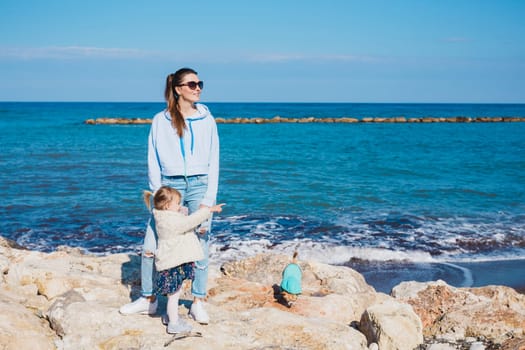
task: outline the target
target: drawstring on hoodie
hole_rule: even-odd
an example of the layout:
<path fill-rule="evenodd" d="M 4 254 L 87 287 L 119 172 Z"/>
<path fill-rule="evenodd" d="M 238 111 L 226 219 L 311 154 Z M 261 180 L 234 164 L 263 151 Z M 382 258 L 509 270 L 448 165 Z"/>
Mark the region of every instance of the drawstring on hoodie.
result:
<path fill-rule="evenodd" d="M 187 118 L 186 120 L 188 123 L 191 137 L 190 150 L 190 151 L 193 156 L 194 146 L 194 136 L 192 124 L 195 120 L 196 121 L 202 120 L 206 118 L 206 114 L 204 116 L 196 118 Z M 186 184 L 186 189 L 188 186 L 187 172 L 186 163 L 186 154 L 183 137 L 179 137 L 180 147 L 182 155 L 184 166 L 184 176 Z"/>
<path fill-rule="evenodd" d="M 198 121 L 203 119 L 207 117 L 205 116 L 201 116 L 203 117 L 195 118 L 187 118 L 186 121 L 188 122 L 191 136 L 191 145 L 190 147 L 191 153 L 193 156 L 194 142 L 194 135 L 193 131 L 192 124 L 194 121 Z M 184 153 L 183 151 L 183 155 L 184 157 Z"/>
<path fill-rule="evenodd" d="M 183 139 L 182 137 L 179 137 L 180 145 L 184 166 L 184 177 L 186 185 L 186 190 L 188 187 L 188 183 L 186 167 L 186 162 L 185 149 Z"/>

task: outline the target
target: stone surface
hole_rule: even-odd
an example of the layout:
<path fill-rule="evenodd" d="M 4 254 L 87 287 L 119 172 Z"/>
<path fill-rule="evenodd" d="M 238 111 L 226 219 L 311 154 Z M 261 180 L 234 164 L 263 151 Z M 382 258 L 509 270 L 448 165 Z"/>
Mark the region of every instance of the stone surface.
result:
<path fill-rule="evenodd" d="M 22 298 L 13 298 L 7 293 L 0 293 L 0 348 L 8 350 L 31 349 L 55 349 L 55 342 L 56 336 L 49 327 L 47 322 L 38 309 L 35 309 L 30 305 L 25 306 L 26 300 Z"/>
<path fill-rule="evenodd" d="M 467 288 L 453 288 L 442 282 L 402 284 L 395 288 L 394 296 L 376 293 L 360 274 L 350 268 L 326 265 L 310 261 L 297 261 L 303 272 L 303 293 L 290 309 L 280 299 L 279 288 L 282 270 L 291 260 L 288 256 L 261 254 L 247 259 L 210 267 L 209 296 L 205 306 L 212 320 L 206 327 L 188 319 L 188 311 L 191 304 L 190 285 L 184 284 L 178 313 L 204 335 L 200 338 L 188 338 L 174 341 L 168 348 L 189 349 L 374 349 L 373 340 L 380 350 L 404 348 L 398 345 L 404 342 L 407 349 L 418 342 L 424 342 L 419 334 L 424 333 L 428 339 L 455 339 L 472 335 L 470 343 L 486 339 L 506 350 L 523 348 L 523 296 L 505 287 Z M 160 349 L 170 338 L 161 322 L 160 315 L 165 310 L 166 298 L 160 296 L 158 315 L 119 315 L 118 308 L 137 297 L 140 289 L 140 256 L 121 254 L 104 256 L 84 255 L 80 250 L 64 247 L 50 254 L 21 249 L 12 242 L 0 238 L 0 265 L 3 273 L 0 280 L 0 349 Z M 470 318 L 460 317 L 468 307 L 475 316 Z M 419 344 L 418 350 L 427 349 L 426 344 Z M 366 335 L 375 331 L 375 338 Z"/>
<path fill-rule="evenodd" d="M 394 300 L 386 300 L 381 303 L 372 305 L 366 309 L 361 318 L 359 329 L 364 333 L 369 343 L 377 343 L 380 349 L 390 349 L 394 350 L 413 349 L 423 343 L 423 331 L 421 322 L 419 318 L 408 304 L 404 304 Z"/>
<path fill-rule="evenodd" d="M 517 293 L 514 289 L 502 286 L 490 286 L 479 288 L 455 288 L 442 281 L 425 283 L 415 282 L 404 282 L 393 288 L 392 294 L 396 299 L 410 304 L 419 316 L 423 324 L 425 336 L 447 335 L 453 339 L 462 339 L 466 337 L 482 337 L 496 343 L 502 343 L 508 339 L 525 337 L 525 295 Z"/>

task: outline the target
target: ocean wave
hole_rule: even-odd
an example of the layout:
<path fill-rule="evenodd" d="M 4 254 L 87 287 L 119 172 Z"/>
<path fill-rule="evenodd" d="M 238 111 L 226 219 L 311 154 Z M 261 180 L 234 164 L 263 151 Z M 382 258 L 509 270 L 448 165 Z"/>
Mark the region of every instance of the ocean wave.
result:
<path fill-rule="evenodd" d="M 452 263 L 477 260 L 518 259 L 525 255 L 525 218 L 499 214 L 477 218 L 461 217 L 448 218 L 418 215 L 403 215 L 396 213 L 359 216 L 348 213 L 339 213 L 338 217 L 311 217 L 291 215 L 251 215 L 219 216 L 214 219 L 212 238 L 212 258 L 219 261 L 266 252 L 289 254 L 298 249 L 305 258 L 332 264 L 343 264 L 353 259 L 377 261 L 448 262 Z M 40 221 L 41 227 L 24 228 L 20 227 L 9 234 L 3 235 L 32 250 L 51 251 L 63 245 L 81 248 L 94 253 L 139 252 L 143 239 L 145 224 L 139 221 L 123 224 L 109 220 L 90 222 L 87 217 L 64 226 L 64 217 L 55 218 L 51 217 Z"/>
<path fill-rule="evenodd" d="M 325 243 L 312 241 L 298 240 L 287 241 L 276 244 L 266 239 L 258 240 L 247 240 L 231 242 L 226 246 L 214 241 L 210 250 L 210 259 L 219 263 L 269 252 L 277 254 L 292 255 L 295 251 L 299 252 L 301 259 L 317 261 L 328 264 L 339 265 L 345 264 L 353 259 L 359 259 L 365 261 L 392 261 L 433 262 L 437 261 L 427 252 L 417 251 L 399 251 L 377 248 L 366 248 L 336 245 L 332 243 Z"/>
<path fill-rule="evenodd" d="M 392 214 L 376 217 L 358 217 L 344 214 L 332 221 L 298 216 L 245 216 L 232 219 L 226 217 L 217 220 L 218 233 L 214 237 L 217 248 L 223 255 L 245 253 L 254 254 L 264 250 L 273 250 L 287 254 L 297 246 L 318 260 L 334 263 L 343 263 L 353 258 L 373 260 L 406 260 L 423 262 L 438 261 L 462 261 L 469 258 L 500 259 L 511 257 L 521 257 L 525 248 L 525 222 L 508 215 L 501 215 L 471 218 L 465 217 L 442 218 L 436 217 Z"/>

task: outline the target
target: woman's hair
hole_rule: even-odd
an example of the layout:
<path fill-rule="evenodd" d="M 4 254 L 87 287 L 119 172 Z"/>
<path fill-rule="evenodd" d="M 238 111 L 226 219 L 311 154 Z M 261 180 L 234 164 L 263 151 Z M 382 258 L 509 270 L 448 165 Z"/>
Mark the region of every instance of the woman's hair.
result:
<path fill-rule="evenodd" d="M 179 108 L 178 100 L 179 96 L 176 92 L 175 89 L 178 85 L 182 84 L 184 77 L 188 74 L 197 74 L 197 72 L 190 68 L 182 68 L 173 73 L 168 75 L 166 81 L 165 94 L 165 98 L 167 102 L 168 107 L 167 108 L 171 116 L 172 120 L 172 127 L 177 130 L 178 137 L 182 137 L 184 130 L 186 126 L 184 118 Z"/>
<path fill-rule="evenodd" d="M 180 203 L 181 195 L 179 191 L 171 187 L 166 186 L 162 186 L 154 194 L 148 190 L 143 192 L 144 197 L 144 201 L 149 210 L 151 207 L 151 198 L 153 195 L 153 205 L 155 209 L 160 210 L 166 210 L 170 204 L 174 201 Z"/>

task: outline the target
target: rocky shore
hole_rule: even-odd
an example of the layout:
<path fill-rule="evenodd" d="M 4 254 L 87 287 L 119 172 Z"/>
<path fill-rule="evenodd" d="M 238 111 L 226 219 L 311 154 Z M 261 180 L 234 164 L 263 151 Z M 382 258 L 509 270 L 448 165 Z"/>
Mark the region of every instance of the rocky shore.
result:
<path fill-rule="evenodd" d="M 298 118 L 288 118 L 276 116 L 272 118 L 242 118 L 238 117 L 234 118 L 214 118 L 218 124 L 258 124 L 281 123 L 444 123 L 471 123 L 479 122 L 483 123 L 504 122 L 525 122 L 525 117 L 474 117 L 476 118 L 462 116 L 454 117 L 435 117 L 407 118 L 403 116 L 387 118 L 374 117 L 356 118 L 345 117 L 339 118 L 318 118 L 314 117 Z M 150 124 L 152 119 L 142 118 L 97 118 L 95 119 L 89 119 L 85 120 L 85 124 L 95 125 L 98 124 Z"/>
<path fill-rule="evenodd" d="M 207 308 L 212 322 L 205 326 L 189 321 L 203 336 L 176 340 L 165 347 L 171 336 L 166 334 L 159 315 L 151 316 L 139 315 L 123 316 L 118 313 L 119 307 L 137 297 L 140 286 L 140 256 L 117 254 L 102 256 L 83 254 L 80 250 L 64 247 L 51 254 L 25 250 L 0 236 L 0 268 L 2 275 L 0 282 L 0 349 L 234 349 L 401 349 L 411 350 L 488 349 L 525 349 L 525 296 L 508 287 L 490 286 L 479 288 L 455 288 L 442 281 L 426 282 L 404 282 L 394 287 L 390 295 L 376 292 L 359 273 L 349 268 L 322 264 L 312 261 L 299 261 L 303 274 L 303 293 L 292 307 L 285 306 L 277 292 L 282 270 L 292 257 L 279 255 L 261 254 L 244 260 L 228 262 L 220 266 L 211 266 Z M 186 319 L 191 298 L 186 284 L 178 312 Z M 162 296 L 158 312 L 163 312 L 166 300 Z"/>

